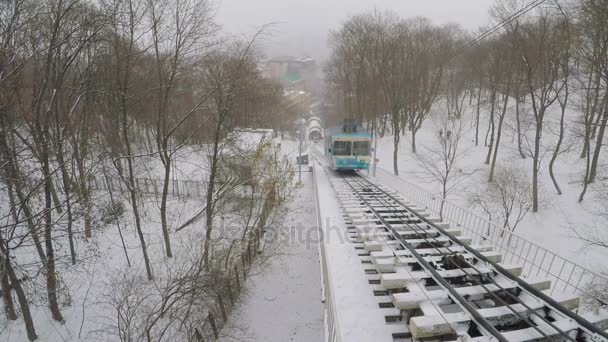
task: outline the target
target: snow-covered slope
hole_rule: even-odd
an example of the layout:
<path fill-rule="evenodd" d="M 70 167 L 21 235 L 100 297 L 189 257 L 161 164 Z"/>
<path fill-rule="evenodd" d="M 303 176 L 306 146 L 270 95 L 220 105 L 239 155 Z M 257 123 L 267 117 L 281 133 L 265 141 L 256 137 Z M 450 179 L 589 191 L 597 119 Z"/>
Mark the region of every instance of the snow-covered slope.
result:
<path fill-rule="evenodd" d="M 555 175 L 563 192 L 561 196 L 557 194 L 549 175 L 548 167 L 559 131 L 559 121 L 561 110 L 557 103 L 550 107 L 546 117 L 546 125 L 544 130 L 541 151 L 542 157 L 539 177 L 541 206 L 538 213 L 529 213 L 516 230 L 517 233 L 543 246 L 568 259 L 598 271 L 608 271 L 608 251 L 589 246 L 580 239 L 575 232 L 585 232 L 607 223 L 594 214 L 602 208 L 595 203 L 594 191 L 598 191 L 599 187 L 592 185 L 584 203 L 578 203 L 578 198 L 581 191 L 585 167 L 585 160 L 580 158 L 582 145 L 580 133 L 583 128 L 581 124 L 580 97 L 572 96 L 565 118 L 565 135 L 562 151 L 555 165 Z M 476 101 L 473 97 L 472 103 L 467 103 L 463 120 L 463 134 L 459 150 L 462 154 L 456 164 L 457 177 L 459 181 L 448 195 L 449 200 L 463 207 L 470 207 L 470 194 L 477 188 L 488 182 L 489 165 L 484 164 L 488 148 L 484 146 L 490 111 L 488 104 L 482 105 L 479 135 L 479 145 L 475 147 L 475 127 Z M 531 179 L 532 171 L 532 160 L 529 156 L 525 159 L 520 156 L 517 146 L 516 124 L 514 110 L 515 102 L 511 99 L 505 121 L 497 161 L 497 167 L 512 167 L 520 170 Z M 440 193 L 441 185 L 429 176 L 411 149 L 411 132 L 406 132 L 401 138 L 398 163 L 401 177 L 426 189 L 435 193 Z M 437 145 L 435 127 L 439 117 L 446 114 L 445 103 L 441 101 L 435 105 L 417 135 L 417 143 L 418 155 L 424 155 Z M 393 136 L 389 135 L 379 139 L 377 148 L 378 166 L 393 173 Z M 521 106 L 524 135 L 524 152 L 528 154 L 534 137 L 533 114 L 528 104 Z M 604 158 L 600 160 L 599 175 L 606 174 L 606 151 L 602 151 Z M 484 213 L 477 208 L 477 212 L 485 217 Z"/>

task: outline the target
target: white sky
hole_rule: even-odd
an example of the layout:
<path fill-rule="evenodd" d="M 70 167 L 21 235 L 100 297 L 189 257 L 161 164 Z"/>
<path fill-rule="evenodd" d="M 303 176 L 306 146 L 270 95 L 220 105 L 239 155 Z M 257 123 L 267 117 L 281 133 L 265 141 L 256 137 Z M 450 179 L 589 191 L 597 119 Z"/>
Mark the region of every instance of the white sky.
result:
<path fill-rule="evenodd" d="M 250 36 L 258 27 L 268 23 L 279 23 L 272 29 L 272 36 L 267 38 L 268 42 L 265 45 L 265 51 L 269 56 L 286 55 L 298 56 L 306 54 L 319 59 L 324 59 L 328 56 L 327 39 L 329 30 L 338 28 L 349 16 L 375 9 L 382 10 L 391 9 L 403 17 L 426 16 L 438 24 L 457 23 L 466 29 L 473 30 L 489 23 L 488 10 L 495 0 L 217 0 L 218 10 L 216 20 L 226 34 Z"/>

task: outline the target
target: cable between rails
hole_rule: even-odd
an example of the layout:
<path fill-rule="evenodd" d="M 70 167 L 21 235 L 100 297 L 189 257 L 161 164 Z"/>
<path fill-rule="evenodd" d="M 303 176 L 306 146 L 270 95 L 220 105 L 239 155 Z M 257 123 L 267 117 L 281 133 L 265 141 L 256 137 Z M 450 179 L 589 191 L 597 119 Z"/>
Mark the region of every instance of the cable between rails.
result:
<path fill-rule="evenodd" d="M 531 295 L 544 301 L 546 305 L 576 321 L 581 329 L 587 330 L 588 335 L 593 338 L 594 333 L 606 338 L 608 334 L 595 326 L 583 318 L 572 313 L 550 298 L 539 291 L 534 290 L 530 285 L 525 284 L 525 282 L 512 275 L 495 263 L 488 260 L 479 253 L 466 245 L 429 221 L 417 214 L 408 207 L 396 199 L 390 194 L 372 182 L 358 175 L 359 185 L 364 184 L 370 185 L 399 205 L 442 234 L 463 247 L 467 251 L 478 259 L 490 264 L 500 273 L 504 275 L 518 283 L 520 287 Z M 571 341 L 576 341 L 552 323 L 548 321 L 535 310 L 530 311 L 540 318 L 551 327 Z M 512 298 L 530 310 L 528 306 L 490 278 L 493 283 Z M 414 226 L 406 222 L 406 226 L 419 230 L 423 230 L 422 228 Z M 480 271 L 475 266 L 471 265 L 476 272 L 483 277 Z M 395 228 L 390 228 L 399 240 Z M 453 254 L 457 254 L 448 247 L 444 247 Z M 470 274 L 462 269 L 458 264 L 457 266 L 466 274 Z M 396 209 L 397 205 L 388 205 Z M 423 238 L 428 242 L 429 238 Z M 437 242 L 439 242 L 436 238 L 432 238 Z M 494 296 L 493 292 L 489 293 Z M 502 299 L 498 299 L 503 303 Z M 536 327 L 534 324 L 530 326 Z M 434 248 L 439 251 L 437 247 Z"/>
<path fill-rule="evenodd" d="M 486 285 L 479 281 L 475 277 L 471 277 L 472 281 L 483 288 L 489 295 L 513 312 L 518 318 L 524 321 L 531 327 L 535 329 L 539 334 L 545 338 L 550 337 L 541 330 L 527 317 L 521 314 L 514 309 L 494 292 L 502 292 L 508 295 L 512 299 L 524 307 L 531 313 L 537 316 L 543 321 L 559 333 L 571 341 L 576 342 L 575 340 L 537 312 L 490 277 L 486 277 L 476 266 L 470 265 L 473 270 L 483 279 L 487 279 L 497 287 L 500 291 L 491 291 Z M 440 254 L 442 254 L 440 248 L 436 246 L 443 244 L 435 237 L 425 237 L 425 230 L 415 224 L 404 222 L 405 225 L 417 232 L 422 231 L 421 238 Z M 405 245 L 407 243 L 404 238 L 400 236 L 396 230 L 368 204 L 374 213 L 387 227 L 400 242 Z M 358 176 L 359 181 L 357 185 L 371 185 L 396 202 L 391 196 L 374 184 Z M 400 207 L 392 204 L 385 198 L 378 197 L 374 199 L 383 205 L 394 209 Z M 426 263 L 425 267 L 430 271 L 435 269 L 425 259 L 423 263 L 420 257 L 415 255 L 418 260 L 424 265 Z M 456 263 L 458 269 L 466 275 L 474 275 L 469 272 Z M 448 251 L 452 255 L 456 255 L 459 253 L 454 251 L 448 247 L 441 247 Z M 395 218 L 400 218 L 407 219 L 408 217 L 402 214 L 395 212 Z M 349 182 L 345 180 L 351 187 L 356 192 L 355 188 Z M 410 209 L 405 209 L 417 217 Z M 431 239 L 436 243 L 429 243 Z M 446 282 L 448 287 L 452 287 Z"/>

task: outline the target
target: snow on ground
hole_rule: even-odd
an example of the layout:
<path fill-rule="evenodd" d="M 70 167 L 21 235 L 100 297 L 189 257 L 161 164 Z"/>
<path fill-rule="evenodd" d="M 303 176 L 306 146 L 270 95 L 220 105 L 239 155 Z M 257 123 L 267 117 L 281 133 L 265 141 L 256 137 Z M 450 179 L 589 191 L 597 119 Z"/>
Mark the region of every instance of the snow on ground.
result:
<path fill-rule="evenodd" d="M 543 139 L 543 149 L 545 153 L 540 169 L 540 189 L 541 207 L 538 213 L 530 212 L 515 232 L 565 258 L 597 271 L 608 271 L 608 250 L 590 247 L 578 238 L 572 229 L 585 230 L 598 224 L 597 216 L 589 213 L 594 210 L 593 188 L 589 190 L 586 201 L 578 204 L 578 197 L 582 189 L 582 180 L 585 166 L 584 160 L 579 158 L 581 144 L 577 139 L 579 130 L 580 112 L 575 96 L 566 112 L 566 136 L 564 144 L 565 151 L 560 155 L 555 167 L 556 175 L 563 192 L 561 196 L 557 195 L 550 178 L 548 166 L 558 131 L 560 109 L 557 104 L 549 108 Z M 471 191 L 487 182 L 489 166 L 484 164 L 487 149 L 484 145 L 489 109 L 482 106 L 479 139 L 479 146 L 474 146 L 475 132 L 473 121 L 475 110 L 475 99 L 473 103 L 465 108 L 464 131 L 460 150 L 462 154 L 457 163 L 458 172 L 469 173 L 447 196 L 450 201 L 462 207 L 472 209 L 469 200 Z M 440 193 L 440 184 L 430 179 L 411 149 L 411 132 L 406 132 L 401 138 L 399 146 L 399 169 L 401 178 L 434 193 Z M 511 166 L 521 170 L 531 178 L 532 158 L 521 159 L 518 152 L 513 109 L 514 103 L 511 103 L 505 123 L 497 161 L 497 167 Z M 434 129 L 436 118 L 446 112 L 441 101 L 434 108 L 416 137 L 418 154 L 423 155 L 436 144 Z M 393 173 L 393 136 L 386 136 L 378 140 L 377 151 L 378 165 L 386 173 Z M 600 164 L 599 174 L 607 174 L 606 163 L 608 150 L 604 148 L 603 155 L 604 162 Z M 530 122 L 532 114 L 529 109 L 522 105 L 523 121 Z M 530 140 L 534 138 L 533 126 L 524 127 Z M 389 182 L 388 177 L 378 170 L 378 178 L 384 182 Z M 482 211 L 475 211 L 482 216 L 487 217 Z M 400 184 L 386 184 L 395 187 Z"/>
<path fill-rule="evenodd" d="M 208 173 L 208 157 L 210 154 L 208 145 L 193 145 L 191 146 L 186 146 L 179 150 L 174 156 L 174 160 L 172 167 L 171 179 L 198 181 L 205 181 Z M 145 178 L 162 179 L 164 176 L 164 167 L 157 154 L 154 155 L 138 158 L 138 167 L 136 170 L 136 177 Z"/>
<path fill-rule="evenodd" d="M 93 238 L 88 242 L 79 236 L 75 240 L 78 264 L 74 266 L 70 266 L 67 246 L 57 244 L 56 253 L 61 286 L 69 289 L 69 297 L 64 290 L 59 294 L 61 310 L 66 323 L 61 324 L 52 319 L 43 298 L 34 298 L 30 307 L 39 341 L 47 342 L 64 341 L 111 341 L 115 339 L 108 333 L 113 317 L 112 308 L 109 304 L 112 288 L 109 286 L 123 275 L 138 274 L 144 280 L 145 274 L 138 237 L 134 228 L 133 217 L 127 203 L 123 202 L 127 209 L 120 221 L 126 247 L 132 266 L 128 269 L 125 255 L 116 225 L 112 222 L 106 225 L 101 223 L 101 213 L 95 213 Z M 142 224 L 152 266 L 156 276 L 160 278 L 168 268 L 178 268 L 187 257 L 188 251 L 196 245 L 202 246 L 203 233 L 198 224 L 195 229 L 187 229 L 171 235 L 174 254 L 173 259 L 165 259 L 157 200 L 152 196 L 142 196 Z M 168 205 L 168 219 L 173 228 L 189 218 L 189 214 L 201 206 L 200 200 L 191 198 L 186 200 L 170 198 Z M 3 330 L 0 325 L 0 341 L 20 342 L 27 340 L 22 319 L 8 324 Z M 101 204 L 110 200 L 106 191 L 96 191 L 93 195 L 94 202 Z M 77 228 L 81 222 L 75 222 Z"/>
<path fill-rule="evenodd" d="M 273 244 L 272 249 L 278 248 L 282 253 L 272 256 L 268 263 L 261 269 L 252 270 L 253 274 L 245 284 L 246 292 L 243 299 L 234 309 L 228 326 L 239 326 L 240 330 L 229 332 L 220 341 L 262 341 L 269 342 L 300 341 L 323 341 L 323 305 L 321 301 L 321 288 L 317 233 L 314 194 L 312 184 L 312 173 L 303 173 L 303 186 L 298 189 L 292 202 L 287 205 L 285 218 L 282 225 L 274 228 L 279 238 Z"/>
<path fill-rule="evenodd" d="M 44 289 L 37 289 L 31 292 L 31 309 L 39 342 L 66 341 L 116 341 L 115 336 L 110 335 L 115 314 L 109 302 L 113 291 L 112 284 L 124 277 L 137 276 L 145 283 L 145 272 L 140 244 L 134 225 L 134 220 L 127 196 L 114 192 L 114 201 L 124 203 L 125 214 L 119 219 L 128 255 L 132 265 L 129 269 L 115 221 L 103 223 L 105 215 L 101 208 L 106 208 L 110 201 L 108 191 L 93 191 L 92 200 L 95 205 L 93 223 L 93 238 L 86 242 L 82 235 L 83 222 L 81 218 L 74 222 L 75 238 L 78 264 L 72 267 L 69 261 L 69 251 L 67 243 L 56 243 L 57 268 L 60 279 L 60 306 L 65 322 L 61 323 L 53 321 L 47 308 Z M 174 231 L 205 206 L 203 198 L 194 197 L 182 198 L 168 197 L 168 221 L 171 228 L 171 240 L 174 258 L 165 258 L 159 209 L 160 200 L 153 195 L 141 194 L 141 220 L 150 259 L 155 276 L 160 282 L 168 269 L 177 269 L 189 263 L 184 261 L 191 256 L 191 251 L 202 248 L 204 236 L 204 230 L 200 221 L 178 232 Z M 297 331 L 307 336 L 322 336 L 322 317 L 318 260 L 312 259 L 317 253 L 316 247 L 293 256 L 285 272 L 283 260 L 279 260 L 277 276 L 289 274 L 281 283 L 289 290 L 293 284 L 298 290 L 286 293 L 296 299 L 302 291 L 310 291 L 304 304 L 310 304 L 309 309 L 286 306 L 284 316 L 298 317 L 296 311 L 310 318 L 309 329 L 304 325 Z M 200 181 L 203 188 L 207 173 L 207 146 L 185 146 L 177 155 L 171 177 L 175 179 Z M 153 179 L 162 179 L 164 170 L 157 156 L 136 158 L 137 177 Z M 27 341 L 23 319 L 8 323 L 0 319 L 0 341 L 21 342 Z M 298 148 L 298 142 L 283 140 L 280 153 L 295 161 Z M 31 248 L 19 248 L 13 255 L 23 262 L 36 259 L 35 250 Z M 311 194 L 304 192 L 301 199 L 294 203 L 293 218 L 297 217 L 295 210 L 312 201 L 305 198 Z M 305 268 L 300 279 L 298 268 Z M 37 279 L 35 284 L 45 284 L 41 279 Z"/>

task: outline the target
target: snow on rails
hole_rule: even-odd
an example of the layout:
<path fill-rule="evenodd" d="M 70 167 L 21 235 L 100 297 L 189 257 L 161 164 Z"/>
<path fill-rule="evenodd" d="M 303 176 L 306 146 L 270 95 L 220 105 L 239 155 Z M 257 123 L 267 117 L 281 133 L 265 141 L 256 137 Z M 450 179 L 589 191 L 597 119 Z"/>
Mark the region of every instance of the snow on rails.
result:
<path fill-rule="evenodd" d="M 576 294 L 553 293 L 550 297 L 551 279 L 522 275 L 522 266 L 502 263 L 502 255 L 486 245 L 471 245 L 471 238 L 463 235 L 461 230 L 430 216 L 424 209 L 408 202 L 394 191 L 354 173 L 345 174 L 325 170 L 341 208 L 345 229 L 362 264 L 361 270 L 365 275 L 378 306 L 385 316 L 385 328 L 391 331 L 393 340 L 434 340 L 509 341 L 608 341 L 608 311 L 602 310 L 580 314 L 575 313 L 579 305 L 579 298 Z M 334 336 L 333 341 L 349 340 Z M 325 289 L 326 293 L 338 289 Z"/>

